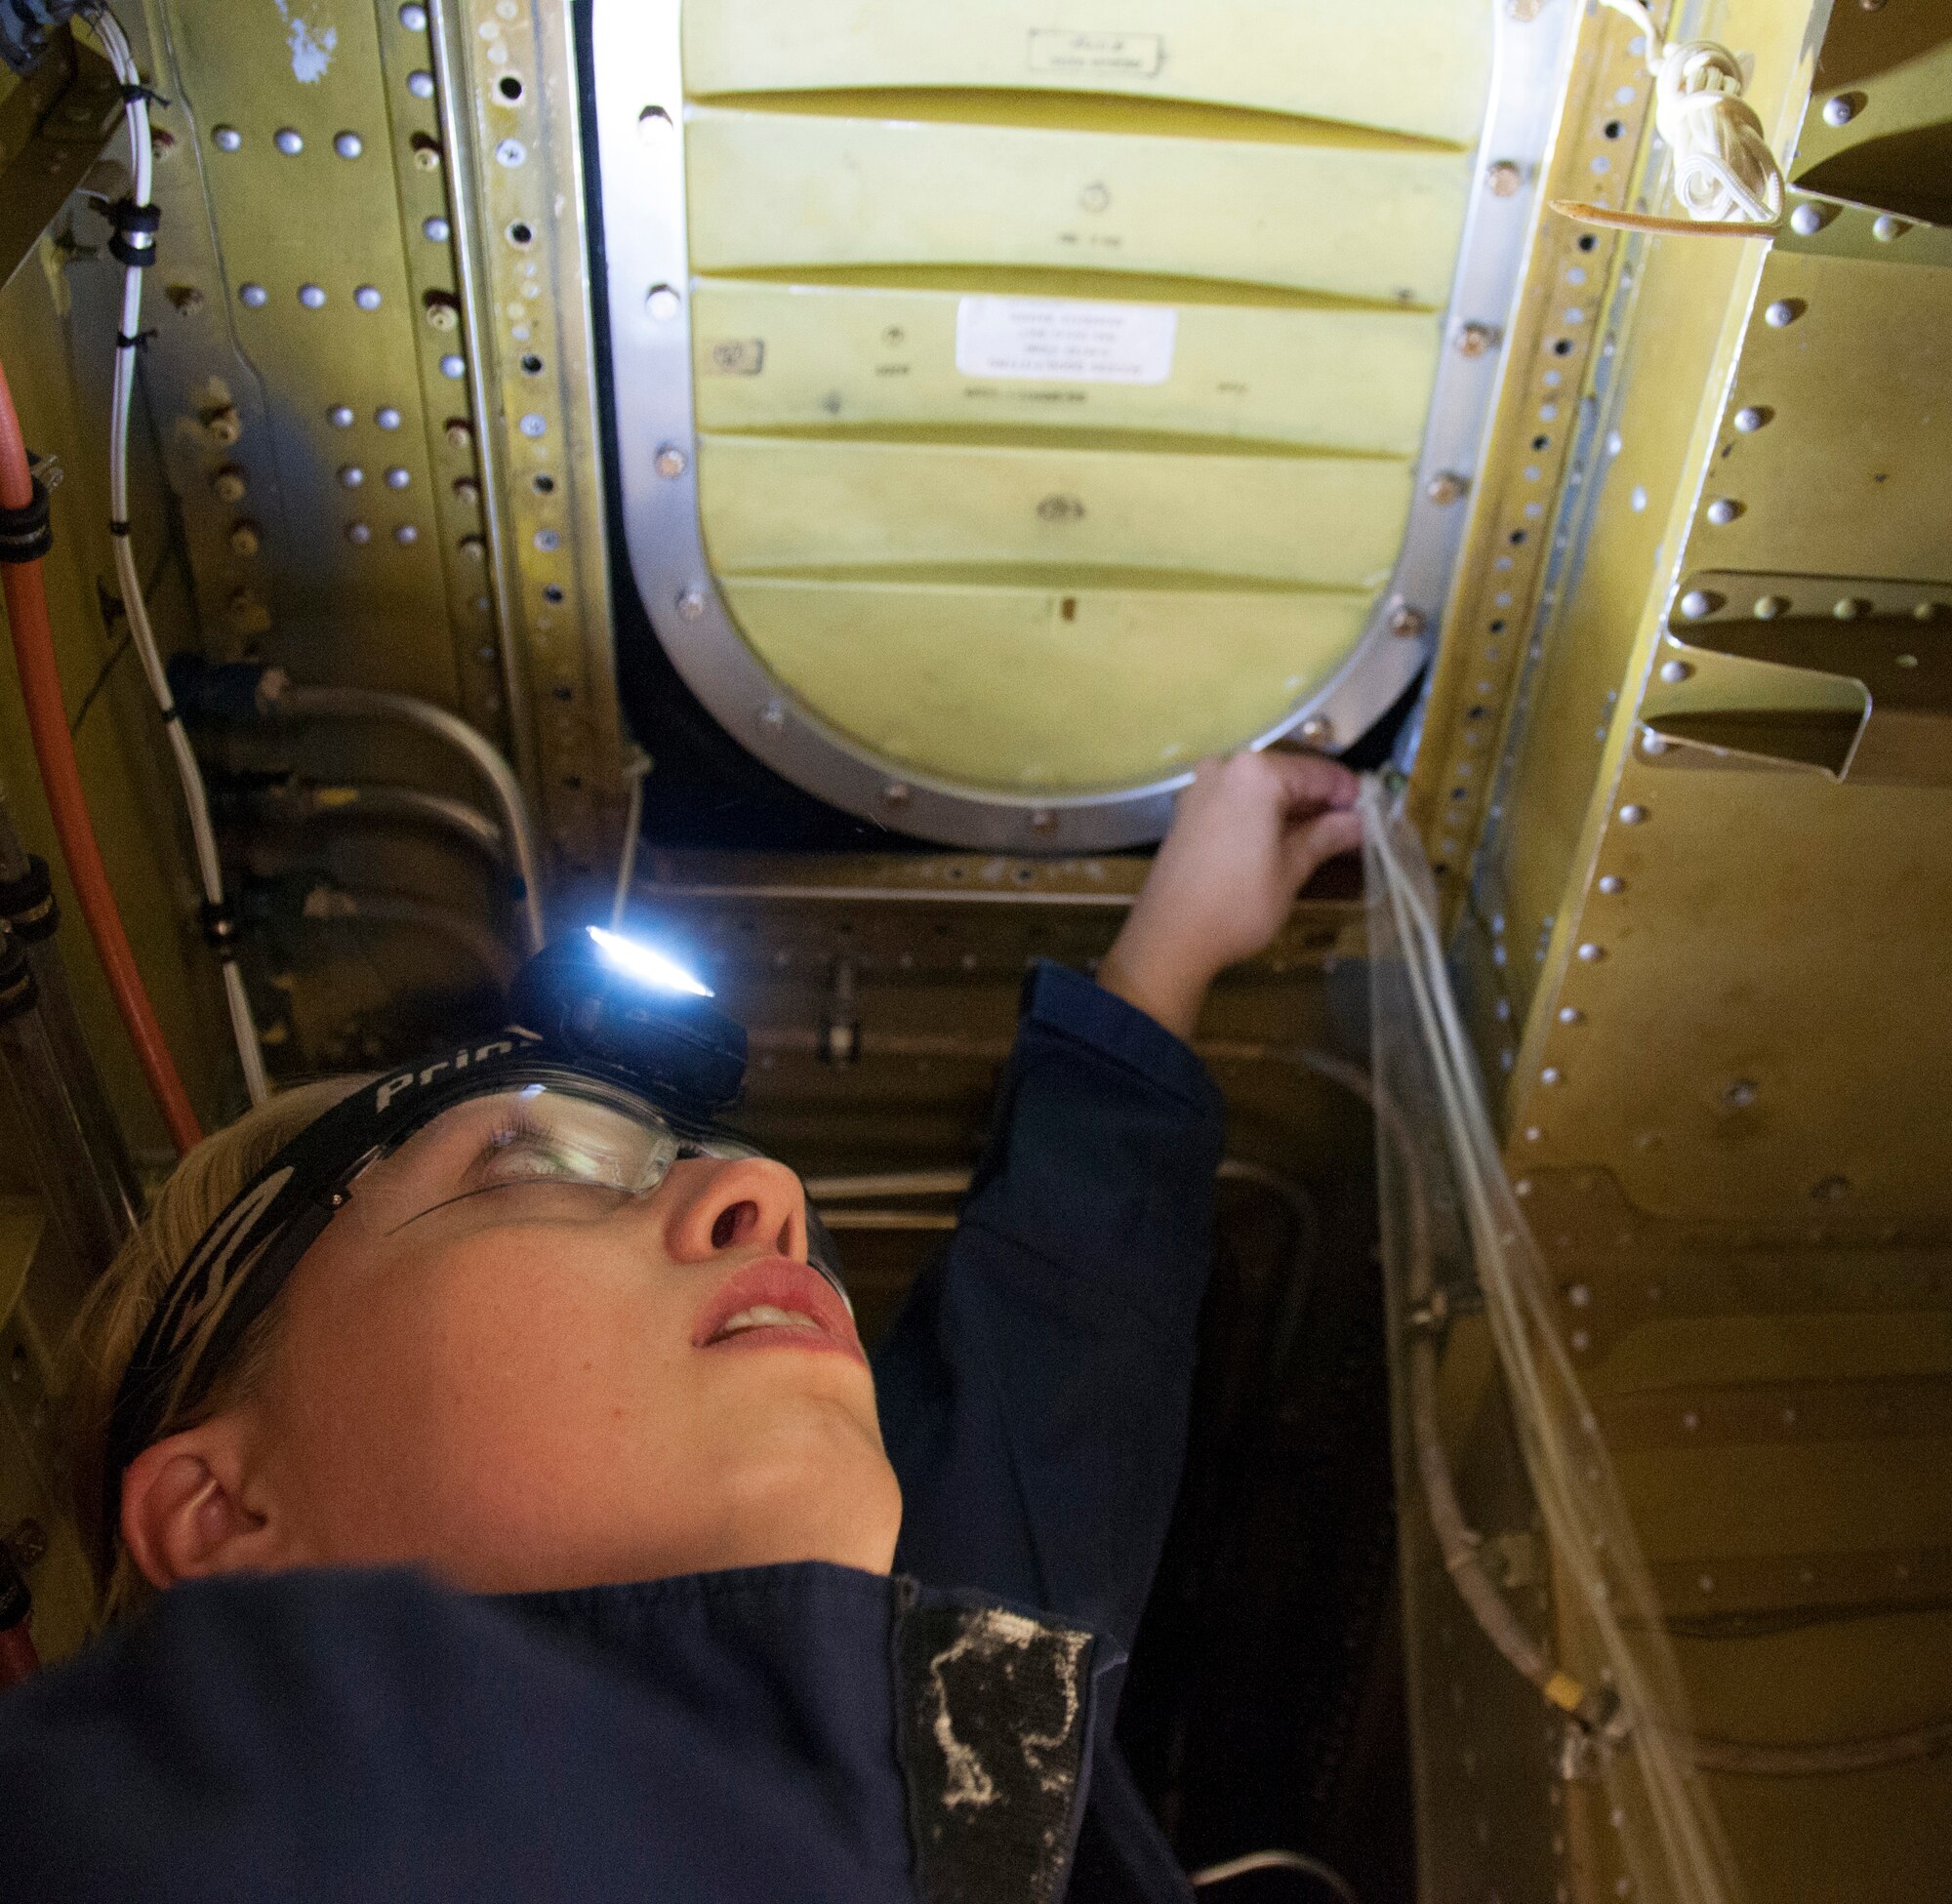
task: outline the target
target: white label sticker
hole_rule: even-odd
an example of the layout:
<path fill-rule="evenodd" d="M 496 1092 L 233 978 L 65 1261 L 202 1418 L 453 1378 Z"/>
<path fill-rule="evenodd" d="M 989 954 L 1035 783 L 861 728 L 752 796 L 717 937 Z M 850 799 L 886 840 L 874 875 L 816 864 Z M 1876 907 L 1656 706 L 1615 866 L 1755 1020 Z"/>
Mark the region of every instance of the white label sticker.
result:
<path fill-rule="evenodd" d="M 1163 62 L 1163 42 L 1160 34 L 1078 31 L 1059 29 L 1032 29 L 1029 38 L 1030 70 L 1103 75 L 1116 74 L 1158 75 Z"/>
<path fill-rule="evenodd" d="M 956 367 L 964 376 L 1044 381 L 1159 385 L 1170 377 L 1178 312 L 1171 306 L 989 297 L 963 297 L 957 304 Z"/>

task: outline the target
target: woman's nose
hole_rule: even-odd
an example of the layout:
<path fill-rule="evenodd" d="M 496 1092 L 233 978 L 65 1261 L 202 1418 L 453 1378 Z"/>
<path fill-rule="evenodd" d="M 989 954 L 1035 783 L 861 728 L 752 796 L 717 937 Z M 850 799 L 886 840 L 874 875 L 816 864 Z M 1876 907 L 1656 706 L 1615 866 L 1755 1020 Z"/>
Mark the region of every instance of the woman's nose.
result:
<path fill-rule="evenodd" d="M 666 1247 L 675 1261 L 700 1262 L 731 1249 L 779 1254 L 800 1262 L 806 1260 L 807 1238 L 803 1190 L 796 1175 L 778 1162 L 760 1158 L 696 1160 L 673 1167 L 673 1197 L 667 1223 Z"/>

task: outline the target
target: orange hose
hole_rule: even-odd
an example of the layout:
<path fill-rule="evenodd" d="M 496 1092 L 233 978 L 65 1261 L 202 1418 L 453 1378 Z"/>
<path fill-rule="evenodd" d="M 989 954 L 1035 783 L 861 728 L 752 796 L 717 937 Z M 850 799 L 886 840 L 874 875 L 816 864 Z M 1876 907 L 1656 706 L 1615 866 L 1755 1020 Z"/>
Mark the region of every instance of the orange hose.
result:
<path fill-rule="evenodd" d="M 202 1130 L 158 1024 L 123 925 L 87 807 L 64 708 L 40 561 L 0 565 L 0 577 L 32 741 L 56 830 L 86 926 L 96 947 L 117 1007 L 180 1155 L 200 1141 Z M 32 481 L 20 427 L 4 370 L 0 366 L 0 508 L 20 509 L 32 502 Z"/>

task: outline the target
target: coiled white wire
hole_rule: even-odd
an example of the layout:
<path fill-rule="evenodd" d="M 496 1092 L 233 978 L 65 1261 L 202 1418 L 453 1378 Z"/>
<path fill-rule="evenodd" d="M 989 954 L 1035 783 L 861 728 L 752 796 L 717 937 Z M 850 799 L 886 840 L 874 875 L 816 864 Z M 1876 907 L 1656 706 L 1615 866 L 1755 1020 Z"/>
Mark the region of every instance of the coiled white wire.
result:
<path fill-rule="evenodd" d="M 128 524 L 128 443 L 142 308 L 143 268 L 131 264 L 125 267 L 120 335 L 114 355 L 109 450 L 111 535 L 117 578 L 133 642 L 163 720 L 182 786 L 201 883 L 212 912 L 221 917 L 224 897 L 222 867 L 201 772 L 175 706 L 147 610 Z M 146 207 L 151 194 L 152 155 L 147 99 L 131 44 L 114 15 L 103 7 L 87 15 L 125 91 L 125 115 L 130 139 L 134 203 Z M 253 1104 L 265 1102 L 271 1091 L 241 971 L 226 948 L 219 960 L 227 1010 L 248 1093 Z M 154 245 L 153 235 L 131 232 L 127 241 L 140 250 Z"/>
<path fill-rule="evenodd" d="M 1785 182 L 1759 116 L 1743 98 L 1744 78 L 1735 56 L 1718 43 L 1702 40 L 1665 44 L 1644 0 L 1604 0 L 1604 4 L 1634 22 L 1646 36 L 1647 69 L 1654 79 L 1656 129 L 1673 153 L 1674 190 L 1687 217 L 1672 219 L 1570 201 L 1555 201 L 1555 209 L 1587 223 L 1627 230 L 1716 235 L 1768 236 L 1782 227 Z"/>

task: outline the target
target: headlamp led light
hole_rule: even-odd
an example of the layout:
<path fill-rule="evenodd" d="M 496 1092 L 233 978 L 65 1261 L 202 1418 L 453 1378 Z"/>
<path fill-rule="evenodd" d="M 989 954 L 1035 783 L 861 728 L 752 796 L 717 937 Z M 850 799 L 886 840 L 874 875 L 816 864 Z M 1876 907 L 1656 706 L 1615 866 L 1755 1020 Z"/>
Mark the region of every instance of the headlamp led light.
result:
<path fill-rule="evenodd" d="M 318 1117 L 272 1157 L 211 1225 L 161 1296 L 124 1373 L 112 1411 L 103 1480 L 108 1528 L 114 1526 L 122 1474 L 167 1416 L 196 1406 L 366 1169 L 451 1109 L 486 1095 L 541 1089 L 592 1101 L 672 1137 L 672 1155 L 757 1155 L 754 1150 L 715 1120 L 737 1096 L 746 1067 L 746 1033 L 703 992 L 650 984 L 628 962 L 614 963 L 594 940 L 580 933 L 540 952 L 517 977 L 512 995 L 518 1021 L 497 1035 L 428 1054 L 414 1065 L 384 1074 Z M 844 1295 L 831 1236 L 808 1210 L 809 1261 Z"/>

